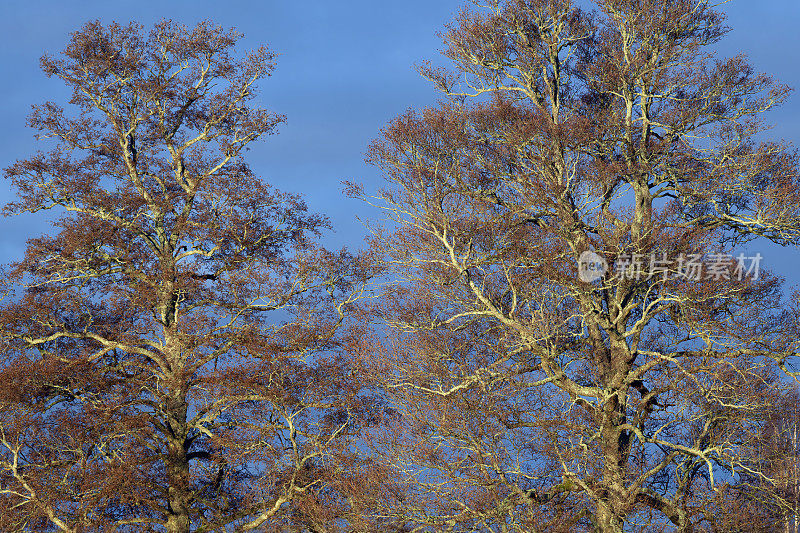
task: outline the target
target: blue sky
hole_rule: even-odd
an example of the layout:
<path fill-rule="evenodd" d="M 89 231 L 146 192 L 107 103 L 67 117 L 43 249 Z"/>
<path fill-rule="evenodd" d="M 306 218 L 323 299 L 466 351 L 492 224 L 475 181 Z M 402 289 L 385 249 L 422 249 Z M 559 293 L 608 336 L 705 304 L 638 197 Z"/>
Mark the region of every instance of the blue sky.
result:
<path fill-rule="evenodd" d="M 308 0 L 301 2 L 278 1 L 140 0 L 136 2 L 29 0 L 3 0 L 0 14 L 0 168 L 35 151 L 33 132 L 24 126 L 31 104 L 50 99 L 65 103 L 68 95 L 57 80 L 44 77 L 37 62 L 44 51 L 56 52 L 64 47 L 68 34 L 88 20 L 98 18 L 105 22 L 135 20 L 147 26 L 165 17 L 190 24 L 207 17 L 227 27 L 234 26 L 246 35 L 242 49 L 265 43 L 280 54 L 277 73 L 262 85 L 263 106 L 289 116 L 280 134 L 252 148 L 248 158 L 253 168 L 277 187 L 304 195 L 313 209 L 330 215 L 337 232 L 327 239 L 333 245 L 353 244 L 357 247 L 364 232 L 356 217 L 378 217 L 379 213 L 341 194 L 341 180 L 363 181 L 368 189 L 379 186 L 379 174 L 363 163 L 365 148 L 387 121 L 408 108 L 433 104 L 438 96 L 432 86 L 415 72 L 412 65 L 428 58 L 438 60 L 442 41 L 435 35 L 465 2 L 458 0 L 407 0 L 400 2 L 357 0 L 334 1 Z M 774 74 L 780 80 L 800 90 L 800 63 L 796 55 L 800 49 L 800 2 L 796 0 L 733 0 L 723 6 L 733 30 L 719 48 L 726 56 L 745 51 L 756 69 Z M 0 220 L 0 264 L 22 255 L 25 240 L 48 229 L 40 214 Z M 800 136 L 800 93 L 796 93 L 789 103 L 768 118 L 777 125 L 770 135 L 798 143 Z M 765 254 L 764 265 L 795 282 L 800 282 L 800 275 L 795 273 L 800 253 L 760 244 L 752 248 Z M 12 198 L 5 182 L 0 183 L 0 204 Z"/>

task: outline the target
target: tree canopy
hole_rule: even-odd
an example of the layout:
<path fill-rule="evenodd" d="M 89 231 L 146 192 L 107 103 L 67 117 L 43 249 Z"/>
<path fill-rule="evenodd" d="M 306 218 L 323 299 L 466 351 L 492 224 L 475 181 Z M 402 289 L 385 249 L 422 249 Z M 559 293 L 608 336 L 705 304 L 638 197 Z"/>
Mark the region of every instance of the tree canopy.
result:
<path fill-rule="evenodd" d="M 295 195 L 276 190 L 246 162 L 247 147 L 276 133 L 285 118 L 260 106 L 259 87 L 274 72 L 275 54 L 267 47 L 240 52 L 241 34 L 206 21 L 191 28 L 167 19 L 150 28 L 92 21 L 73 33 L 63 53 L 42 57 L 41 69 L 73 91 L 69 102 L 36 104 L 28 120 L 45 148 L 5 168 L 17 195 L 5 214 L 57 212 L 51 231 L 29 241 L 24 255 L 4 269 L 0 315 L 0 522 L 1 531 L 330 532 L 771 532 L 798 529 L 797 365 L 800 348 L 797 300 L 752 250 L 761 242 L 800 245 L 798 154 L 789 142 L 770 137 L 764 115 L 786 101 L 791 89 L 751 67 L 744 56 L 719 58 L 714 45 L 728 33 L 723 12 L 708 0 L 490 0 L 464 8 L 442 34 L 449 68 L 425 63 L 419 70 L 442 95 L 438 106 L 410 110 L 390 122 L 368 148 L 367 159 L 386 179 L 377 195 L 351 183 L 349 193 L 381 208 L 386 215 L 360 253 L 326 249 L 321 240 L 332 224 Z"/>

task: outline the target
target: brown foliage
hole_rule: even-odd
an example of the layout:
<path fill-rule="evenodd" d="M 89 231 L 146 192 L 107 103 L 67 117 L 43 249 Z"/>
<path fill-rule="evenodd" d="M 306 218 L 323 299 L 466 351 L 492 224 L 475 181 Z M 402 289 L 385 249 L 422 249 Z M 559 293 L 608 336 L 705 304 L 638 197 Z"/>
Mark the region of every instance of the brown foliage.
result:
<path fill-rule="evenodd" d="M 735 493 L 725 491 L 755 476 L 774 488 L 775 476 L 757 458 L 773 405 L 783 394 L 782 370 L 791 374 L 798 349 L 794 316 L 784 306 L 779 280 L 769 274 L 736 276 L 737 261 L 723 260 L 716 275 L 694 279 L 679 268 L 678 258 L 698 254 L 707 264 L 720 254 L 738 255 L 737 245 L 760 238 L 791 246 L 800 242 L 800 193 L 796 153 L 785 143 L 760 141 L 761 114 L 782 103 L 789 89 L 752 70 L 743 57 L 719 60 L 709 48 L 727 32 L 723 16 L 704 0 L 595 0 L 596 12 L 586 12 L 567 0 L 497 0 L 461 13 L 444 35 L 445 55 L 453 62 L 453 72 L 426 66 L 420 70 L 445 94 L 439 107 L 405 113 L 387 126 L 367 157 L 383 171 L 390 185 L 379 196 L 396 230 L 376 238 L 373 245 L 394 280 L 373 312 L 390 334 L 368 338 L 364 353 L 379 353 L 373 368 L 400 417 L 376 438 L 373 449 L 399 476 L 407 493 L 401 505 L 380 510 L 430 531 L 695 531 L 705 529 Z M 612 270 L 592 282 L 580 278 L 577 264 L 583 252 L 593 252 L 612 266 L 631 256 L 644 258 L 644 275 Z M 763 507 L 751 501 L 753 512 L 732 517 L 741 530 L 770 526 Z M 672 260 L 649 276 L 650 257 Z"/>
<path fill-rule="evenodd" d="M 420 71 L 444 93 L 440 106 L 400 115 L 371 146 L 368 159 L 384 172 L 390 185 L 378 195 L 392 222 L 364 256 L 326 250 L 316 240 L 329 221 L 261 180 L 242 158 L 249 143 L 274 133 L 284 118 L 256 106 L 257 84 L 273 72 L 274 56 L 266 47 L 237 56 L 238 34 L 204 22 L 190 29 L 166 20 L 152 29 L 91 22 L 75 33 L 62 55 L 42 58 L 42 67 L 73 90 L 69 111 L 52 102 L 34 107 L 29 122 L 52 147 L 5 170 L 19 194 L 6 213 L 60 212 L 52 233 L 30 240 L 24 258 L 9 266 L 0 314 L 0 528 L 4 531 L 237 531 L 378 532 L 773 531 L 797 516 L 797 418 L 784 376 L 797 377 L 799 310 L 785 306 L 781 280 L 765 271 L 739 276 L 738 247 L 747 242 L 800 243 L 798 156 L 785 142 L 764 142 L 761 115 L 780 104 L 790 91 L 740 58 L 718 59 L 709 48 L 727 33 L 723 15 L 705 0 L 594 0 L 596 11 L 585 11 L 568 0 L 493 0 L 460 13 L 443 36 L 453 72 L 425 65 Z M 590 251 L 613 268 L 592 279 L 583 278 L 577 262 Z M 390 280 L 371 306 L 359 302 L 376 271 Z M 694 278 L 685 259 L 715 262 L 714 274 Z"/>
<path fill-rule="evenodd" d="M 302 199 L 273 189 L 253 172 L 242 157 L 248 144 L 273 133 L 284 118 L 254 105 L 258 82 L 272 74 L 275 55 L 265 47 L 238 56 L 234 47 L 240 35 L 205 22 L 191 29 L 166 20 L 147 32 L 137 25 L 89 23 L 73 34 L 62 55 L 42 57 L 43 72 L 61 79 L 73 92 L 68 111 L 52 102 L 35 106 L 28 123 L 53 147 L 8 167 L 6 174 L 18 191 L 18 200 L 5 208 L 9 214 L 55 209 L 62 214 L 52 233 L 29 241 L 25 258 L 9 267 L 9 293 L 0 310 L 4 355 L 0 373 L 0 530 L 159 531 L 279 530 L 289 524 L 305 524 L 319 532 L 350 513 L 359 460 L 351 438 L 374 420 L 375 402 L 340 348 L 339 331 L 364 287 L 368 272 L 359 257 L 323 249 L 314 240 L 329 224 L 323 216 L 309 213 Z"/>

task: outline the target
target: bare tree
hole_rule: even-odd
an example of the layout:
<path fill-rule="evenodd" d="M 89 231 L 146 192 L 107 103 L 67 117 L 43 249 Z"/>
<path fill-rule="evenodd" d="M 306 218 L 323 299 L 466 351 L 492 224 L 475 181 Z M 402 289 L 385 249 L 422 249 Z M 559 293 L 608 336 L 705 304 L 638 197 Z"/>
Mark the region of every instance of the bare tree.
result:
<path fill-rule="evenodd" d="M 256 175 L 242 158 L 248 144 L 273 133 L 284 118 L 256 106 L 257 84 L 273 72 L 275 55 L 265 47 L 240 55 L 234 47 L 241 35 L 204 22 L 191 29 L 166 20 L 147 33 L 139 26 L 91 22 L 73 34 L 62 55 L 42 57 L 43 72 L 62 80 L 72 91 L 69 110 L 51 102 L 35 106 L 28 122 L 51 147 L 5 170 L 20 198 L 5 209 L 8 215 L 54 209 L 60 214 L 52 233 L 29 241 L 25 257 L 8 268 L 9 293 L 0 310 L 4 356 L 0 370 L 0 524 L 2 531 L 187 531 L 280 530 L 288 525 L 324 532 L 347 512 L 360 465 L 350 438 L 372 419 L 375 404 L 360 383 L 359 369 L 342 358 L 338 331 L 363 288 L 366 272 L 357 257 L 321 248 L 314 239 L 329 225 L 325 217 L 310 213 L 299 197 L 277 191 Z"/>
<path fill-rule="evenodd" d="M 374 370 L 399 413 L 398 422 L 384 430 L 373 446 L 409 493 L 401 505 L 377 512 L 397 516 L 430 531 L 694 531 L 704 528 L 709 511 L 725 504 L 720 494 L 746 476 L 775 481 L 774 474 L 756 459 L 772 406 L 783 393 L 782 375 L 793 375 L 798 349 L 796 315 L 785 306 L 779 281 L 738 246 L 761 238 L 792 246 L 800 241 L 800 198 L 796 154 L 786 143 L 761 140 L 762 114 L 784 102 L 789 89 L 754 71 L 741 56 L 719 60 L 710 47 L 725 35 L 724 16 L 705 0 L 595 0 L 596 11 L 586 12 L 567 0 L 506 0 L 464 10 L 446 30 L 444 54 L 453 62 L 453 71 L 425 65 L 421 70 L 445 95 L 439 107 L 404 114 L 389 125 L 371 148 L 368 159 L 383 171 L 390 185 L 378 196 L 393 225 L 373 242 L 394 280 L 375 309 L 390 336 L 365 340 L 364 353 L 380 353 Z M 739 530 L 755 531 L 753 524 L 739 523 Z"/>

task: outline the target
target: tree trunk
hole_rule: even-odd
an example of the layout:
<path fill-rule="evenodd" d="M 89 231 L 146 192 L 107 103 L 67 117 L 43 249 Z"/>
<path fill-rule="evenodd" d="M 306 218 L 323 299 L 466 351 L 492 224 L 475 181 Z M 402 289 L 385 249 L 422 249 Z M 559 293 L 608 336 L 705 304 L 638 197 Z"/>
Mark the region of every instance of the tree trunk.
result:
<path fill-rule="evenodd" d="M 596 529 L 597 533 L 623 533 L 623 522 L 614 512 L 611 504 L 607 501 L 601 501 L 597 503 L 596 524 Z"/>
<path fill-rule="evenodd" d="M 189 466 L 185 444 L 187 436 L 187 407 L 185 394 L 180 393 L 177 398 L 171 398 L 168 402 L 168 452 L 166 470 L 168 487 L 169 517 L 167 523 L 167 533 L 189 533 L 191 524 L 190 515 L 191 496 L 190 491 L 190 475 Z"/>

